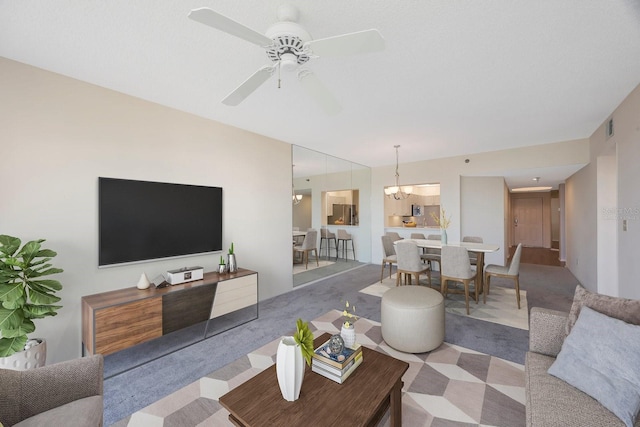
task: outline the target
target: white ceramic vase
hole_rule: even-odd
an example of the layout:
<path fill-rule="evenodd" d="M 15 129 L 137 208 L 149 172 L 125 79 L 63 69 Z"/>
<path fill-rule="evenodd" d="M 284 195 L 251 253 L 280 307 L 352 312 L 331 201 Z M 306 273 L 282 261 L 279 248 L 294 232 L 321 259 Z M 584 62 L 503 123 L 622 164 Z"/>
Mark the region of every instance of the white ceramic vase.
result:
<path fill-rule="evenodd" d="M 20 352 L 15 353 L 10 356 L 0 358 L 0 369 L 23 370 L 27 370 L 45 366 L 46 360 L 46 341 L 43 339 L 32 339 L 27 341 L 27 349 Z"/>
<path fill-rule="evenodd" d="M 441 241 L 442 245 L 447 245 L 448 239 L 446 229 L 442 228 L 444 229 L 441 229 Z"/>
<path fill-rule="evenodd" d="M 346 347 L 353 348 L 355 345 L 356 339 L 356 335 L 354 325 L 352 324 L 351 323 L 349 327 L 346 327 L 343 323 L 341 330 L 341 334 L 340 334 L 343 340 Z"/>
<path fill-rule="evenodd" d="M 288 401 L 294 401 L 299 398 L 301 387 L 303 381 L 305 369 L 305 362 L 301 348 L 295 341 L 293 337 L 283 337 L 278 346 L 276 358 L 276 369 L 279 386 L 284 399 Z"/>

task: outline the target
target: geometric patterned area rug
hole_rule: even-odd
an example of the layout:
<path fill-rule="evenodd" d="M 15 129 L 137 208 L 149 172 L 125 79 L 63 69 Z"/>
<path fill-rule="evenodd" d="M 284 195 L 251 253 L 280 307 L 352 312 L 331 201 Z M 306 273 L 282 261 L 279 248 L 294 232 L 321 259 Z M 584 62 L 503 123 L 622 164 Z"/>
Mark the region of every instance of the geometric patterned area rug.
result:
<path fill-rule="evenodd" d="M 470 310 L 469 316 L 476 319 L 500 324 L 521 329 L 528 330 L 529 326 L 526 291 L 520 290 L 521 302 L 521 309 L 517 308 L 515 289 L 508 288 L 492 285 L 485 305 L 482 301 L 482 294 L 477 305 L 471 298 L 469 306 Z M 445 299 L 445 311 L 462 316 L 467 316 L 466 311 L 465 299 L 463 294 L 449 294 Z M 395 287 L 396 275 L 394 274 L 391 279 L 385 278 L 382 283 L 377 282 L 361 290 L 360 292 L 371 295 L 381 297 L 384 292 L 393 287 Z M 434 275 L 432 282 L 433 286 L 439 286 L 439 279 Z M 427 285 L 426 279 L 421 278 L 420 285 Z"/>
<path fill-rule="evenodd" d="M 446 343 L 431 352 L 419 354 L 410 354 L 399 352 L 389 347 L 382 338 L 380 323 L 361 318 L 355 324 L 357 341 L 363 345 L 407 362 L 410 366 L 403 378 L 402 410 L 403 426 L 466 426 L 473 425 L 515 427 L 525 425 L 524 369 L 522 365 Z M 115 427 L 206 426 L 233 426 L 228 420 L 228 413 L 218 402 L 219 397 L 275 363 L 275 356 L 279 339 L 262 347 L 116 423 Z M 338 333 L 343 319 L 340 311 L 334 310 L 310 322 L 310 326 L 316 337 L 325 332 L 333 334 Z M 379 424 L 383 427 L 390 426 L 388 415 Z M 306 390 L 303 382 L 301 394 Z"/>

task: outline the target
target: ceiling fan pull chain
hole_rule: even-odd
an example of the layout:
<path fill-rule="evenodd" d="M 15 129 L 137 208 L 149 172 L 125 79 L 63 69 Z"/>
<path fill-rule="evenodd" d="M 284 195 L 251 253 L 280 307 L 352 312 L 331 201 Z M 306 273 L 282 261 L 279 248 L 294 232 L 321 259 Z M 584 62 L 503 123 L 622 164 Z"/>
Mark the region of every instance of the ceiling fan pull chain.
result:
<path fill-rule="evenodd" d="M 280 65 L 280 61 L 278 61 L 278 89 L 282 88 L 281 87 L 281 78 L 280 69 L 281 69 Z"/>

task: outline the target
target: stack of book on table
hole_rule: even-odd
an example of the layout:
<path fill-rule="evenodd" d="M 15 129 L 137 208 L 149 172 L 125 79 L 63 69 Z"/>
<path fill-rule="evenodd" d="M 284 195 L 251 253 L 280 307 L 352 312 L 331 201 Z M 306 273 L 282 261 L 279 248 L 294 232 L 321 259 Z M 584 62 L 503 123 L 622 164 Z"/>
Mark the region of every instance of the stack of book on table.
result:
<path fill-rule="evenodd" d="M 344 347 L 341 353 L 337 354 L 332 353 L 328 345 L 329 340 L 322 345 L 315 349 L 312 361 L 312 371 L 317 373 L 340 384 L 344 382 L 358 366 L 362 363 L 363 357 L 362 346 L 356 343 L 355 348 Z"/>

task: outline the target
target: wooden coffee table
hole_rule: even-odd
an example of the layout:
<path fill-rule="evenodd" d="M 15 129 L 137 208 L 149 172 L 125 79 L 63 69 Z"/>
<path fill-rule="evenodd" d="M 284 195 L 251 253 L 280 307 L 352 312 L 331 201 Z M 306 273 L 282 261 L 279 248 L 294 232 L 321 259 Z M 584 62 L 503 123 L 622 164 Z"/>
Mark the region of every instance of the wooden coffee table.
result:
<path fill-rule="evenodd" d="M 351 427 L 360 426 L 376 426 L 389 408 L 391 426 L 400 427 L 402 423 L 402 376 L 408 368 L 409 364 L 371 349 L 364 347 L 362 363 L 343 384 L 339 384 L 311 371 L 307 365 L 299 399 L 293 402 L 286 401 L 281 394 L 274 365 L 222 396 L 218 401 L 230 412 L 229 419 L 236 426 L 250 427 L 283 425 L 290 426 L 343 425 Z M 330 334 L 326 333 L 314 339 L 315 348 L 330 339 Z"/>

